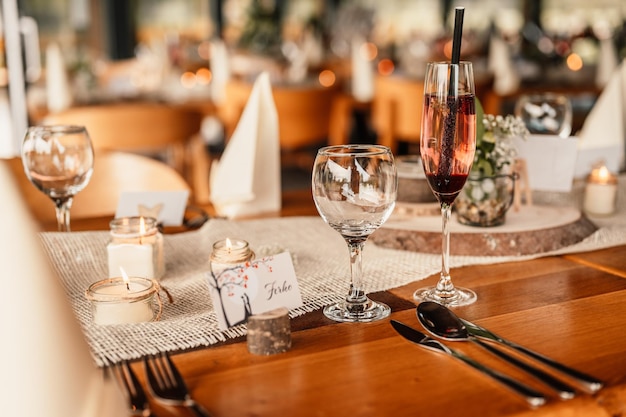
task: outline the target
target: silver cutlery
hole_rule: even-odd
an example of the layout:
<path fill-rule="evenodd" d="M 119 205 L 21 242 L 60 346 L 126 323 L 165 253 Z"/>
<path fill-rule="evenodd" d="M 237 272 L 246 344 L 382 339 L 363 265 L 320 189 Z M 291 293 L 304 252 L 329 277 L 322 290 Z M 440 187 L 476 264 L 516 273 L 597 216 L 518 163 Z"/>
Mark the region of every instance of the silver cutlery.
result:
<path fill-rule="evenodd" d="M 463 319 L 460 319 L 467 329 L 470 335 L 480 338 L 493 341 L 512 348 L 552 368 L 573 379 L 590 392 L 594 393 L 600 390 L 604 386 L 603 382 L 593 377 L 582 372 L 567 366 L 543 355 L 509 340 L 505 339 L 482 327 Z"/>
<path fill-rule="evenodd" d="M 406 339 L 428 349 L 447 354 L 471 366 L 481 372 L 493 378 L 524 398 L 532 407 L 537 407 L 543 405 L 546 401 L 545 396 L 541 393 L 530 387 L 500 372 L 486 366 L 463 354 L 448 347 L 437 340 L 433 339 L 405 324 L 391 319 L 391 324 L 396 331 Z"/>
<path fill-rule="evenodd" d="M 113 366 L 113 372 L 128 398 L 131 415 L 135 416 L 152 417 L 157 417 L 151 411 L 146 395 L 135 374 L 127 361 L 123 361 Z"/>
<path fill-rule="evenodd" d="M 148 358 L 143 358 L 149 388 L 155 398 L 171 405 L 182 406 L 186 407 L 193 411 L 199 417 L 210 417 L 210 414 L 199 404 L 192 399 L 190 395 L 187 387 L 182 377 L 167 353 L 162 353 Z"/>
<path fill-rule="evenodd" d="M 466 327 L 457 315 L 445 306 L 434 302 L 427 301 L 419 304 L 416 310 L 417 316 L 420 322 L 428 332 L 442 339 L 452 341 L 467 341 L 475 343 L 491 353 L 519 368 L 523 370 L 556 391 L 562 399 L 570 399 L 574 397 L 576 393 L 574 389 L 569 385 L 538 368 L 515 357 L 510 355 L 506 352 L 493 346 L 470 334 Z"/>

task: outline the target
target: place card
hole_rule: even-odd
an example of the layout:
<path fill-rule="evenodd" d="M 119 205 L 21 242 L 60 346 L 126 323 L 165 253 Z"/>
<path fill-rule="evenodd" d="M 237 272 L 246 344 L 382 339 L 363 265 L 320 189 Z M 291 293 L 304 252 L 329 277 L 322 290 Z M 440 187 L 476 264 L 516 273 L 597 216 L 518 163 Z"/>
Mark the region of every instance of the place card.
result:
<path fill-rule="evenodd" d="M 573 184 L 577 155 L 578 140 L 574 137 L 564 138 L 554 135 L 529 135 L 525 138 L 515 138 L 514 142 L 519 158 L 525 159 L 528 173 L 528 182 L 531 189 L 540 191 L 569 192 Z"/>
<path fill-rule="evenodd" d="M 152 217 L 157 219 L 157 223 L 167 226 L 180 226 L 183 222 L 185 210 L 190 192 L 186 190 L 177 190 L 175 191 L 147 191 L 125 192 L 121 193 L 115 217 Z"/>
<path fill-rule="evenodd" d="M 282 307 L 290 309 L 302 306 L 302 299 L 291 257 L 288 251 L 279 254 L 266 257 L 223 270 L 216 277 L 209 273 L 207 277 L 210 292 L 220 329 L 225 330 L 236 325 L 245 323 L 251 315 L 264 313 L 271 310 Z"/>

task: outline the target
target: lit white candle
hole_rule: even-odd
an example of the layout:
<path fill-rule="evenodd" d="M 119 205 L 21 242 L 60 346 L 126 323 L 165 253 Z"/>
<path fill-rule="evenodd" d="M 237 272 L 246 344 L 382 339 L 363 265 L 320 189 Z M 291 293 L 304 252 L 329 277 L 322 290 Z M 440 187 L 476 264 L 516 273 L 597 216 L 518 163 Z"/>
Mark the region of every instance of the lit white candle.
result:
<path fill-rule="evenodd" d="M 136 217 L 126 218 L 116 219 L 111 222 L 111 242 L 107 245 L 109 277 L 118 276 L 121 267 L 131 276 L 160 279 L 165 272 L 163 249 L 163 239 L 156 227 L 156 220 L 150 218 Z"/>
<path fill-rule="evenodd" d="M 93 320 L 96 324 L 103 325 L 146 322 L 155 319 L 154 304 L 154 296 L 158 291 L 158 285 L 155 281 L 139 277 L 130 277 L 122 270 L 122 276 L 99 281 L 91 285 L 86 292 L 86 298 L 92 302 L 92 312 Z"/>
<path fill-rule="evenodd" d="M 253 251 L 251 250 L 247 241 L 238 239 L 225 238 L 227 239 L 216 241 L 213 245 L 213 250 L 210 257 L 211 270 L 216 276 L 224 270 L 244 263 L 253 260 L 255 255 Z"/>
<path fill-rule="evenodd" d="M 589 175 L 585 189 L 583 208 L 584 212 L 594 215 L 609 215 L 615 211 L 617 191 L 617 177 L 608 170 L 606 166 L 602 165 L 593 169 Z"/>

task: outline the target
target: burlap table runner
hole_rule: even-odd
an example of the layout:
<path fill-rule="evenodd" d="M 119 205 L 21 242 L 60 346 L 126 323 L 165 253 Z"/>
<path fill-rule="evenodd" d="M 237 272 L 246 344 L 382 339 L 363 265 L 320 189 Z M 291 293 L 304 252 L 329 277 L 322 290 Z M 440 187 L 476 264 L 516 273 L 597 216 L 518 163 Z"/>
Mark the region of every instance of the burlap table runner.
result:
<path fill-rule="evenodd" d="M 304 305 L 290 312 L 291 317 L 296 317 L 343 298 L 348 291 L 349 273 L 348 251 L 344 240 L 318 217 L 292 217 L 243 221 L 212 219 L 200 229 L 195 231 L 165 236 L 166 274 L 160 282 L 174 297 L 174 304 L 165 303 L 161 320 L 157 322 L 108 326 L 97 325 L 92 322 L 90 305 L 84 296 L 85 289 L 92 283 L 107 276 L 106 246 L 109 239 L 108 232 L 41 233 L 42 241 L 65 288 L 75 312 L 83 328 L 96 363 L 102 366 L 163 351 L 185 350 L 214 344 L 245 334 L 245 325 L 240 325 L 223 332 L 219 330 L 210 297 L 206 278 L 209 254 L 214 241 L 227 237 L 238 237 L 247 240 L 258 254 L 288 250 L 292 255 Z M 378 247 L 371 242 L 366 244 L 363 259 L 366 288 L 368 292 L 382 291 L 404 285 L 427 277 L 440 271 L 441 256 Z M 599 230 L 578 244 L 559 250 L 558 254 L 579 252 L 626 244 L 626 215 L 621 203 L 620 211 L 613 216 L 601 220 L 602 225 Z M 451 267 L 524 260 L 558 253 L 554 252 L 520 257 L 487 257 L 451 256 Z"/>

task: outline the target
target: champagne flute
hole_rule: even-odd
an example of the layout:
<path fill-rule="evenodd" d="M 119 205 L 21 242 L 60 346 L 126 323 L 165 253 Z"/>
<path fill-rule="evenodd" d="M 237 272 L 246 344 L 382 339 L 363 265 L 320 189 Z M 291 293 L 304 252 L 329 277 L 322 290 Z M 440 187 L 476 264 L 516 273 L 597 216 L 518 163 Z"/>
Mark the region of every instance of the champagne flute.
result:
<path fill-rule="evenodd" d="M 469 289 L 455 287 L 451 280 L 449 269 L 449 245 L 450 241 L 449 222 L 452 205 L 465 183 L 473 162 L 476 144 L 475 92 L 472 63 L 464 61 L 456 64 L 444 62 L 427 64 L 421 138 L 420 146 L 421 158 L 429 185 L 440 204 L 442 216 L 442 268 L 439 281 L 435 286 L 418 289 L 414 294 L 415 301 L 432 301 L 451 306 L 471 305 L 476 299 L 476 294 Z"/>
<path fill-rule="evenodd" d="M 319 150 L 315 159 L 312 177 L 312 188 L 315 205 L 322 218 L 345 239 L 349 249 L 351 280 L 348 294 L 344 300 L 324 308 L 324 314 L 331 319 L 343 322 L 371 322 L 388 316 L 391 310 L 386 304 L 373 301 L 366 296 L 363 280 L 362 267 L 362 252 L 366 241 L 371 233 L 384 223 L 391 214 L 395 205 L 397 190 L 397 175 L 393 155 L 388 147 L 376 145 L 356 144 L 324 147 Z"/>
<path fill-rule="evenodd" d="M 70 232 L 70 209 L 73 201 L 73 197 L 87 185 L 93 173 L 94 153 L 91 141 L 86 128 L 82 126 L 62 125 L 53 126 L 36 126 L 28 128 L 22 145 L 22 160 L 26 175 L 29 179 L 38 189 L 51 198 L 55 205 L 57 222 L 59 231 Z"/>

